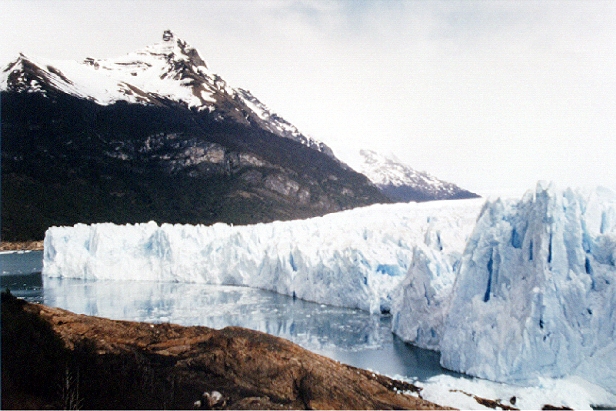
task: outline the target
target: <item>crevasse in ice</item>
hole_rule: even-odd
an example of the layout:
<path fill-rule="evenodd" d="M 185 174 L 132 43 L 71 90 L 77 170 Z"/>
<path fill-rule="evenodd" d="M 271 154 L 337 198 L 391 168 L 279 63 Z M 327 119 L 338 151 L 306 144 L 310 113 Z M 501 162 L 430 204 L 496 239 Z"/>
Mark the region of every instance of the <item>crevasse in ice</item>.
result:
<path fill-rule="evenodd" d="M 570 189 L 562 191 L 540 183 L 535 192 L 528 192 L 521 201 L 495 201 L 487 204 L 482 211 L 462 258 L 442 330 L 440 345 L 442 365 L 447 368 L 496 381 L 529 383 L 540 377 L 559 377 L 576 374 L 616 393 L 616 255 L 616 196 L 601 189 L 587 195 Z"/>

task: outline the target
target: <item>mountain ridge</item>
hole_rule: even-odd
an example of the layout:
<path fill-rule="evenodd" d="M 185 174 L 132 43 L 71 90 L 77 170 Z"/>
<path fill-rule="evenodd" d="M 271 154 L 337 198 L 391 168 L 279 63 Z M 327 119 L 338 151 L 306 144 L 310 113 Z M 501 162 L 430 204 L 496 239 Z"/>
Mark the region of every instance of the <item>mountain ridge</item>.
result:
<path fill-rule="evenodd" d="M 162 41 L 119 57 L 106 59 L 86 58 L 80 63 L 73 61 L 55 61 L 28 57 L 22 53 L 4 69 L 0 81 L 0 90 L 38 92 L 46 95 L 51 88 L 104 105 L 108 105 L 120 101 L 139 104 L 166 105 L 176 103 L 193 110 L 214 112 L 219 119 L 230 119 L 245 125 L 252 124 L 282 137 L 292 139 L 335 158 L 331 149 L 323 143 L 303 134 L 293 125 L 272 111 L 247 90 L 231 87 L 217 74 L 210 71 L 205 61 L 196 49 L 167 29 L 163 34 Z"/>
<path fill-rule="evenodd" d="M 426 172 L 417 171 L 402 162 L 393 155 L 387 156 L 382 155 L 372 150 L 363 149 L 359 151 L 360 160 L 355 162 L 352 166 L 355 170 L 364 175 L 393 201 L 397 202 L 463 199 L 478 198 L 480 196 L 451 183 L 438 179 Z"/>
<path fill-rule="evenodd" d="M 221 77 L 210 72 L 196 50 L 166 31 L 162 42 L 119 58 L 100 60 L 88 57 L 84 62 L 46 62 L 21 55 L 2 71 L 0 78 L 2 105 L 2 238 L 6 241 L 40 240 L 49 226 L 100 222 L 135 223 L 153 220 L 162 223 L 211 224 L 217 222 L 247 224 L 312 217 L 359 206 L 389 201 L 366 177 L 354 171 L 337 159 L 326 145 L 303 135 L 292 125 L 270 110 L 247 90 L 230 88 Z"/>
<path fill-rule="evenodd" d="M 385 186 L 378 186 L 337 158 L 326 144 L 303 134 L 293 125 L 271 110 L 248 90 L 229 86 L 223 78 L 211 71 L 197 50 L 167 29 L 159 42 L 119 57 L 103 59 L 88 57 L 82 62 L 31 58 L 22 53 L 0 72 L 0 90 L 2 101 L 2 236 L 5 241 L 41 240 L 47 227 L 80 223 L 112 222 L 119 224 L 155 221 L 162 223 L 207 224 L 218 222 L 246 224 L 313 217 L 360 206 L 397 201 L 424 201 L 438 198 L 425 194 L 402 197 Z M 407 186 L 395 190 L 409 190 Z"/>

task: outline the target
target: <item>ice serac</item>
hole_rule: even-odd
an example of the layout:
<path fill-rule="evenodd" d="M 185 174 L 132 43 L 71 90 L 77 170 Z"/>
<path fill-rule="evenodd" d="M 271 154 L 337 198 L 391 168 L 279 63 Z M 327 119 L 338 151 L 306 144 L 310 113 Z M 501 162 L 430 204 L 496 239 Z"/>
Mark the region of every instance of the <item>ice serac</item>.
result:
<path fill-rule="evenodd" d="M 535 192 L 528 192 L 521 201 L 495 201 L 487 204 L 482 212 L 462 258 L 440 344 L 442 365 L 447 368 L 496 381 L 531 383 L 539 377 L 560 377 L 568 375 L 578 375 L 616 393 L 616 289 L 616 196 L 605 190 L 597 190 L 589 194 L 571 190 L 560 191 L 553 186 L 539 183 Z"/>
<path fill-rule="evenodd" d="M 386 312 L 392 310 L 392 296 L 409 269 L 415 246 L 431 238 L 431 233 L 451 231 L 471 232 L 483 200 L 461 200 L 416 204 L 374 205 L 310 219 L 245 226 L 233 226 L 219 223 L 212 226 L 159 224 L 153 223 L 120 226 L 112 224 L 76 225 L 72 227 L 52 227 L 46 232 L 43 275 L 57 277 L 192 282 L 247 286 L 269 290 L 311 301 L 378 312 Z M 457 242 L 443 234 L 443 242 Z M 458 241 L 456 248 L 463 248 L 463 241 Z"/>
<path fill-rule="evenodd" d="M 410 266 L 407 274 L 394 294 L 392 306 L 392 331 L 404 340 L 417 346 L 433 350 L 439 350 L 443 329 L 444 319 L 447 312 L 449 299 L 455 279 L 456 273 L 466 242 L 470 236 L 479 210 L 473 213 L 459 214 L 445 223 L 439 220 L 438 216 L 432 217 L 428 223 L 423 242 L 417 243 L 414 249 Z"/>

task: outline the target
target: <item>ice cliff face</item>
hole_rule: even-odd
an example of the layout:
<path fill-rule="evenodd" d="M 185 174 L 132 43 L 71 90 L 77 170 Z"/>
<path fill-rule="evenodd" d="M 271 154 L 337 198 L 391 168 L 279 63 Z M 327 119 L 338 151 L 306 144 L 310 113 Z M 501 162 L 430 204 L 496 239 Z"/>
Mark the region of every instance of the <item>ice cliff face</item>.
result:
<path fill-rule="evenodd" d="M 488 204 L 482 212 L 462 258 L 453 290 L 440 345 L 442 365 L 447 368 L 496 381 L 532 382 L 539 376 L 559 377 L 572 374 L 579 375 L 612 391 L 616 391 L 616 293 L 616 196 L 599 190 L 588 196 L 571 190 L 561 191 L 539 184 L 535 193 L 530 192 L 520 201 L 496 201 Z"/>
<path fill-rule="evenodd" d="M 441 351 L 441 364 L 447 368 L 496 381 L 531 384 L 541 377 L 579 376 L 616 393 L 616 262 L 616 195 L 604 189 L 588 193 L 538 184 L 536 191 L 527 193 L 522 200 L 497 200 L 483 204 L 482 200 L 449 201 L 372 206 L 305 220 L 237 227 L 220 224 L 211 227 L 145 224 L 122 226 L 104 224 L 49 228 L 45 240 L 44 275 L 59 277 L 177 281 L 243 285 L 262 288 L 308 300 L 378 312 L 392 311 L 394 332 L 416 345 Z"/>
<path fill-rule="evenodd" d="M 470 232 L 463 230 L 440 230 L 430 225 L 426 232 L 425 241 L 415 246 L 408 273 L 394 294 L 392 306 L 392 331 L 406 341 L 420 347 L 435 350 L 440 349 L 440 340 L 442 336 L 444 320 L 448 308 L 448 304 L 460 259 Z"/>
<path fill-rule="evenodd" d="M 233 226 L 222 224 L 207 226 L 141 224 L 121 226 L 111 224 L 77 225 L 73 227 L 51 227 L 46 234 L 43 272 L 46 276 L 97 279 L 156 280 L 251 286 L 312 301 L 378 312 L 391 310 L 392 295 L 408 270 L 416 244 L 433 241 L 434 233 L 443 233 L 440 242 L 445 247 L 460 250 L 471 231 L 482 203 L 481 199 L 412 204 L 376 205 L 309 219 L 248 226 Z"/>

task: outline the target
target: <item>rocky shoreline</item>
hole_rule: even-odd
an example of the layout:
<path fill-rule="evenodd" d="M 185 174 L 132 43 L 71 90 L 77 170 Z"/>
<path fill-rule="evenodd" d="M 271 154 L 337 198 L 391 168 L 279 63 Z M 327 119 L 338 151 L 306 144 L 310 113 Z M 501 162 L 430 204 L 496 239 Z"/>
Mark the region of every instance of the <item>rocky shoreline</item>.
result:
<path fill-rule="evenodd" d="M 38 251 L 42 251 L 44 247 L 43 246 L 44 241 L 36 241 L 9 242 L 5 241 L 0 242 L 0 251 L 18 251 L 23 250 Z"/>
<path fill-rule="evenodd" d="M 188 409 L 213 407 L 219 409 L 443 409 L 418 397 L 420 389 L 411 384 L 395 380 L 364 370 L 345 365 L 306 350 L 286 340 L 263 333 L 237 327 L 229 327 L 219 330 L 203 327 L 186 327 L 170 324 L 152 324 L 113 320 L 76 314 L 61 309 L 27 303 L 3 292 L 2 302 L 2 409 L 48 409 L 53 408 L 76 409 Z"/>

